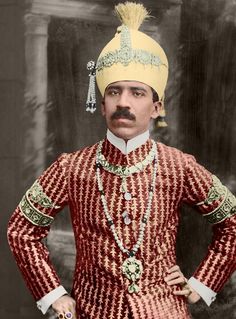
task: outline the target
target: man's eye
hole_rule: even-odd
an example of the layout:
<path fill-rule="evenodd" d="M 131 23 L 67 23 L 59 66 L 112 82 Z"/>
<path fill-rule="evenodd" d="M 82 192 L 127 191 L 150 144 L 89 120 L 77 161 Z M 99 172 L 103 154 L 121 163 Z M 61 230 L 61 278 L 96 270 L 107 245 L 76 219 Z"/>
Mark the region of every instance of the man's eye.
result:
<path fill-rule="evenodd" d="M 139 91 L 136 91 L 133 93 L 135 97 L 139 97 L 144 96 L 144 93 Z"/>
<path fill-rule="evenodd" d="M 119 92 L 115 90 L 112 90 L 108 92 L 109 95 L 114 96 L 118 95 L 119 93 Z"/>

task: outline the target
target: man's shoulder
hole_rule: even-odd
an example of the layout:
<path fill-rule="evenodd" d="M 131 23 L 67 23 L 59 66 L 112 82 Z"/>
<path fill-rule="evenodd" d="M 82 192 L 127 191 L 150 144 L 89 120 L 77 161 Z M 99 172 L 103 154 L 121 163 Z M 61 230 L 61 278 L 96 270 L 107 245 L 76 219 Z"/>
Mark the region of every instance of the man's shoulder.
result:
<path fill-rule="evenodd" d="M 96 144 L 95 144 L 88 146 L 82 148 L 73 152 L 67 153 L 62 153 L 60 157 L 59 158 L 67 162 L 72 162 L 81 160 L 86 159 L 86 160 L 90 159 L 95 156 L 98 144 L 97 142 Z"/>
<path fill-rule="evenodd" d="M 184 164 L 189 161 L 190 158 L 193 158 L 193 156 L 189 154 L 185 153 L 181 150 L 177 149 L 176 147 L 170 146 L 160 142 L 157 142 L 158 155 L 159 157 L 160 158 L 164 160 L 171 160 L 176 162 L 177 161 L 183 164 Z"/>
<path fill-rule="evenodd" d="M 76 157 L 87 155 L 85 156 L 89 155 L 94 154 L 94 151 L 96 154 L 96 150 L 99 142 L 95 143 L 95 144 L 83 147 L 82 148 L 75 151 L 71 153 L 70 154 L 71 157 Z"/>
<path fill-rule="evenodd" d="M 167 145 L 161 142 L 156 142 L 158 149 L 159 152 L 162 153 L 176 154 L 181 155 L 181 156 L 185 154 L 180 150 L 175 147 Z"/>

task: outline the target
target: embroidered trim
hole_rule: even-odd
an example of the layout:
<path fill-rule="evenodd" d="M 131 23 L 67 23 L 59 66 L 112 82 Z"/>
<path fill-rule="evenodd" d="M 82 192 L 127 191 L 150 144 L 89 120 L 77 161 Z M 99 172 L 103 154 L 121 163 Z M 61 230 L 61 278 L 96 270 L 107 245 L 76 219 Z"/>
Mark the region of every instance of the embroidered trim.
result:
<path fill-rule="evenodd" d="M 154 141 L 152 141 L 153 144 L 151 149 L 149 153 L 145 159 L 138 163 L 129 167 L 128 166 L 124 166 L 114 165 L 108 162 L 105 158 L 101 151 L 103 143 L 103 141 L 101 141 L 98 146 L 97 157 L 97 164 L 100 164 L 103 168 L 105 170 L 109 172 L 117 175 L 121 177 L 126 177 L 134 173 L 137 173 L 141 171 L 148 165 L 152 163 L 156 155 L 156 146 Z"/>
<path fill-rule="evenodd" d="M 220 200 L 221 198 L 226 196 L 227 190 L 227 189 L 215 175 L 212 175 L 212 179 L 213 183 L 212 186 L 209 191 L 207 197 L 204 201 L 201 202 L 196 204 L 196 206 L 203 205 L 209 205 L 213 202 L 217 200 Z"/>
<path fill-rule="evenodd" d="M 44 208 L 56 208 L 56 209 L 60 208 L 60 206 L 56 206 L 52 201 L 44 192 L 42 187 L 37 180 L 34 183 L 31 187 L 26 193 L 22 199 L 19 205 L 21 211 L 24 216 L 31 222 L 35 225 L 40 226 L 48 226 L 53 222 L 54 218 L 43 213 L 35 207 L 33 203 L 37 203 L 39 205 Z"/>
<path fill-rule="evenodd" d="M 32 205 L 33 204 L 29 202 L 27 197 L 25 194 L 22 199 L 19 205 L 21 211 L 24 216 L 33 224 L 37 226 L 41 226 L 45 227 L 50 225 L 53 222 L 54 218 L 50 216 L 45 215 Z"/>
<path fill-rule="evenodd" d="M 203 215 L 208 221 L 209 222 L 213 224 L 219 223 L 232 216 L 235 214 L 236 214 L 236 199 L 234 195 L 226 188 L 226 195 L 220 206 L 218 207 L 213 211 L 207 214 Z"/>
<path fill-rule="evenodd" d="M 212 203 L 212 202 L 220 199 L 221 198 L 226 196 L 227 189 L 215 175 L 212 176 L 213 181 L 213 185 L 209 191 L 208 196 L 204 203 L 208 205 Z"/>
<path fill-rule="evenodd" d="M 121 30 L 121 48 L 114 51 L 109 52 L 102 57 L 97 61 L 97 72 L 107 67 L 111 67 L 114 63 L 115 64 L 119 62 L 126 67 L 131 62 L 142 63 L 140 64 L 147 65 L 159 66 L 163 65 L 167 67 L 161 60 L 160 57 L 149 52 L 141 49 L 132 49 L 131 42 L 130 32 L 127 26 L 122 25 Z"/>
<path fill-rule="evenodd" d="M 34 184 L 31 187 L 26 193 L 26 195 L 29 201 L 33 201 L 34 203 L 38 203 L 41 206 L 45 208 L 51 208 L 56 207 L 54 208 L 59 208 L 59 206 L 55 206 L 55 205 L 49 197 L 43 192 L 43 188 L 42 187 L 38 182 L 37 179 Z M 30 197 L 30 200 L 29 199 Z"/>

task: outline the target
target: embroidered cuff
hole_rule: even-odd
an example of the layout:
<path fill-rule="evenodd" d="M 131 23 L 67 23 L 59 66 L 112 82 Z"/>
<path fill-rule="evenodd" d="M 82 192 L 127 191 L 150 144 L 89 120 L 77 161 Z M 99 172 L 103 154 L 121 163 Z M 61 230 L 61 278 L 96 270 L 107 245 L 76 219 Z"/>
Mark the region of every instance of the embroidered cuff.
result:
<path fill-rule="evenodd" d="M 50 307 L 57 299 L 66 294 L 68 294 L 68 293 L 64 288 L 63 286 L 59 286 L 47 294 L 38 301 L 37 302 L 37 306 L 40 311 L 41 309 L 41 311 L 44 315 Z"/>
<path fill-rule="evenodd" d="M 197 292 L 208 306 L 210 306 L 212 302 L 216 299 L 216 295 L 218 295 L 212 290 L 206 286 L 198 280 L 193 277 L 191 277 L 188 281 L 189 286 Z"/>

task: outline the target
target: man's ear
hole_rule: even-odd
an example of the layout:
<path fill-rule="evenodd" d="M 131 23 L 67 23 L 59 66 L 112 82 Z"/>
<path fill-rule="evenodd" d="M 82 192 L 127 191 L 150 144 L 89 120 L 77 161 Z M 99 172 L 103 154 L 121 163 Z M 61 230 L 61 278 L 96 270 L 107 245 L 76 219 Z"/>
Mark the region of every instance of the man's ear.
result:
<path fill-rule="evenodd" d="M 155 101 L 157 102 L 153 102 L 154 108 L 153 112 L 151 117 L 154 119 L 156 119 L 160 114 L 160 113 L 163 109 L 163 105 L 162 101 Z"/>

